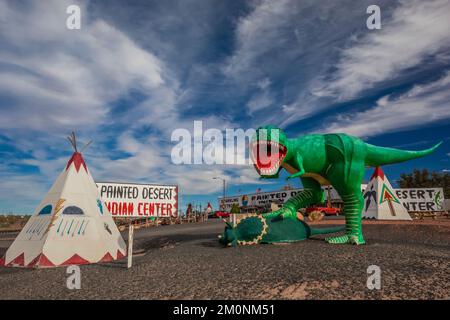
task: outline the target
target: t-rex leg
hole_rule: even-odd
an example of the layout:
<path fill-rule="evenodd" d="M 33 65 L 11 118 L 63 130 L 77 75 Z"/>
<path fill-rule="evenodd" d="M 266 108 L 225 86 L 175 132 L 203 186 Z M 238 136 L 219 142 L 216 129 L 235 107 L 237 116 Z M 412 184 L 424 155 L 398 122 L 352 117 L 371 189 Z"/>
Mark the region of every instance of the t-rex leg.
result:
<path fill-rule="evenodd" d="M 354 190 L 356 191 L 346 195 L 340 195 L 344 203 L 344 213 L 346 221 L 346 235 L 341 236 L 326 238 L 327 243 L 339 244 L 348 243 L 361 244 L 365 244 L 362 233 L 361 216 L 362 209 L 364 201 L 360 190 Z"/>
<path fill-rule="evenodd" d="M 319 183 L 315 180 L 311 178 L 301 178 L 304 189 L 286 202 L 281 209 L 264 215 L 266 219 L 269 218 L 281 218 L 279 219 L 288 218 L 297 218 L 297 213 L 298 209 L 306 207 L 312 204 L 323 202 L 324 196 L 323 190 L 321 188 Z"/>
<path fill-rule="evenodd" d="M 350 168 L 342 163 L 343 164 L 337 164 L 330 168 L 328 176 L 329 180 L 341 197 L 344 203 L 344 211 L 343 211 L 346 221 L 346 234 L 342 236 L 332 237 L 326 239 L 327 243 L 340 244 L 348 243 L 361 244 L 365 244 L 362 233 L 362 224 L 361 226 L 362 210 L 364 202 L 361 190 L 361 184 L 364 171 L 364 163 L 359 161 L 354 161 Z"/>

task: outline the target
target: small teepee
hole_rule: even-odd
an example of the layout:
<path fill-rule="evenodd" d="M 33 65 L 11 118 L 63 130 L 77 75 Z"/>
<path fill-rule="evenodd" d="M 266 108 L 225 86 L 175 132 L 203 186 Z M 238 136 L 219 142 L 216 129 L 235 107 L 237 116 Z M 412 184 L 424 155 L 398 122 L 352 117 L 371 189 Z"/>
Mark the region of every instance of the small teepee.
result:
<path fill-rule="evenodd" d="M 380 167 L 377 167 L 374 172 L 363 194 L 364 199 L 363 218 L 373 218 L 383 220 L 412 220 L 411 217 L 396 194 L 389 181 Z"/>
<path fill-rule="evenodd" d="M 126 245 L 117 228 L 107 208 L 101 199 L 94 181 L 90 174 L 81 154 L 77 149 L 75 134 L 73 132 L 69 140 L 74 148 L 74 152 L 68 163 L 25 226 L 7 251 L 3 262 L 5 266 L 31 267 L 40 268 L 106 262 L 123 258 L 126 254 Z"/>
<path fill-rule="evenodd" d="M 213 209 L 211 204 L 209 201 L 206 210 L 205 208 L 205 212 L 208 216 L 211 212 L 212 214 Z"/>

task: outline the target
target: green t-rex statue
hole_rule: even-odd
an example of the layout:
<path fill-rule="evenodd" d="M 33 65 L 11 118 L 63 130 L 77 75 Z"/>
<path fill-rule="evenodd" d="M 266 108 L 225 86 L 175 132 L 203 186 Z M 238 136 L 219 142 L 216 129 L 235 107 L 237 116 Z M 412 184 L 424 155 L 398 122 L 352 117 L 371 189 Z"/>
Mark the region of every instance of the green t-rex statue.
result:
<path fill-rule="evenodd" d="M 442 142 L 429 149 L 421 151 L 407 151 L 390 148 L 379 147 L 366 143 L 358 138 L 344 134 L 309 134 L 293 139 L 288 139 L 282 130 L 271 126 L 267 126 L 258 129 L 250 145 L 254 165 L 261 178 L 277 178 L 282 167 L 292 175 L 287 178 L 300 178 L 304 189 L 286 202 L 281 209 L 270 213 L 262 214 L 266 220 L 275 221 L 282 219 L 297 219 L 297 210 L 324 201 L 324 193 L 320 185 L 332 185 L 339 194 L 344 203 L 344 214 L 346 222 L 345 235 L 326 238 L 327 243 L 341 244 L 348 243 L 361 244 L 365 243 L 362 233 L 361 220 L 363 201 L 361 185 L 366 167 L 373 167 L 401 162 L 425 156 L 433 152 Z"/>

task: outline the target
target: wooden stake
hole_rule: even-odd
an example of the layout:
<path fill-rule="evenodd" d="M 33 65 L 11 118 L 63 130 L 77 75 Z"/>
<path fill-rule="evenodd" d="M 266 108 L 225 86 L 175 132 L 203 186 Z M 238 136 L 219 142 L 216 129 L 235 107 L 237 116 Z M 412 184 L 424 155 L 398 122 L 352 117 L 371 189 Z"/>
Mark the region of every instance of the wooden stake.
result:
<path fill-rule="evenodd" d="M 128 257 L 127 268 L 131 268 L 132 264 L 133 248 L 134 229 L 134 227 L 131 219 L 130 221 L 129 228 L 128 247 Z"/>

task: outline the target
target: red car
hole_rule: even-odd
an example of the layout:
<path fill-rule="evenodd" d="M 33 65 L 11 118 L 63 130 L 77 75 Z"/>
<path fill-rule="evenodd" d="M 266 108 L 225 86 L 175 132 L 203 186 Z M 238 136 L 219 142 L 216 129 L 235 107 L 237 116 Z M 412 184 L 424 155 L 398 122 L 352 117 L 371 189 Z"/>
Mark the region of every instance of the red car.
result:
<path fill-rule="evenodd" d="M 222 211 L 215 211 L 213 216 L 217 218 L 228 218 L 230 215 L 230 213 Z"/>
<path fill-rule="evenodd" d="M 314 206 L 306 208 L 306 213 L 307 215 L 311 213 L 312 212 L 317 211 L 321 212 L 327 216 L 330 215 L 339 215 L 339 214 L 341 211 L 341 209 L 332 207 L 331 207 Z"/>

